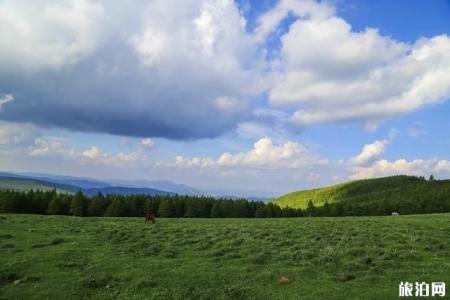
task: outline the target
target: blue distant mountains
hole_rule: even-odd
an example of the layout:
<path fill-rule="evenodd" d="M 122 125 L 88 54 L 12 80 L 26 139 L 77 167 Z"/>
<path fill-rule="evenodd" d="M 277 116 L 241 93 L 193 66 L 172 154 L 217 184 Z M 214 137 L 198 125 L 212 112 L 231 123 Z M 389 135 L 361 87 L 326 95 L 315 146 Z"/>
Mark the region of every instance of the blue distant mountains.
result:
<path fill-rule="evenodd" d="M 257 192 L 237 192 L 206 190 L 199 190 L 190 186 L 169 181 L 161 180 L 102 180 L 85 177 L 80 177 L 48 174 L 42 173 L 30 173 L 0 172 L 0 189 L 7 189 L 26 190 L 33 189 L 50 190 L 55 189 L 59 192 L 65 192 L 74 193 L 80 190 L 87 195 L 94 195 L 100 192 L 105 195 L 110 194 L 131 195 L 135 194 L 158 195 L 172 195 L 176 194 L 180 195 L 199 196 L 203 195 L 215 197 L 235 199 L 244 197 L 249 200 L 265 201 L 270 199 Z"/>
<path fill-rule="evenodd" d="M 22 173 L 0 172 L 0 188 L 17 189 L 21 190 L 36 189 L 40 189 L 44 190 L 55 189 L 61 192 L 66 192 L 73 193 L 80 190 L 87 195 L 94 195 L 100 192 L 105 195 L 110 194 L 131 195 L 135 194 L 158 195 L 183 194 L 184 195 L 201 195 L 200 191 L 188 186 L 167 181 L 136 181 L 116 180 L 106 181 L 89 178 L 43 174 L 39 173 Z"/>

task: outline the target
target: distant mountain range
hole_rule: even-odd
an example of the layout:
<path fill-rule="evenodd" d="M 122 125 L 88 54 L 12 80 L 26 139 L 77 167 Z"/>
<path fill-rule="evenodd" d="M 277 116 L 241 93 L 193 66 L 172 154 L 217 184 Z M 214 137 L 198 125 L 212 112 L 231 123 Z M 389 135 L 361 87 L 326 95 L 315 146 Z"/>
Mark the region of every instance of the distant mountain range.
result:
<path fill-rule="evenodd" d="M 0 172 L 0 188 L 18 189 L 22 190 L 33 189 L 49 190 L 54 189 L 61 192 L 75 193 L 79 190 L 88 195 L 94 195 L 100 192 L 103 194 L 113 194 L 130 195 L 135 194 L 158 195 L 167 195 L 174 194 L 195 196 L 196 195 L 205 195 L 217 197 L 232 198 L 242 198 L 242 195 L 237 195 L 224 191 L 202 191 L 189 186 L 168 181 L 158 180 L 154 181 L 148 180 L 102 180 L 85 177 L 81 177 L 58 175 L 54 175 L 42 173 L 26 173 Z M 264 201 L 268 198 L 260 197 L 245 197 L 250 200 Z"/>
<path fill-rule="evenodd" d="M 55 189 L 60 192 L 76 193 L 79 190 L 88 195 L 94 195 L 100 192 L 103 194 L 113 194 L 130 195 L 135 194 L 158 195 L 178 194 L 195 195 L 200 194 L 200 192 L 191 187 L 166 181 L 125 181 L 114 180 L 108 181 L 82 177 L 62 176 L 37 173 L 20 173 L 0 172 L 0 188 L 6 188 L 23 190 L 32 189 L 37 189 L 48 190 Z"/>

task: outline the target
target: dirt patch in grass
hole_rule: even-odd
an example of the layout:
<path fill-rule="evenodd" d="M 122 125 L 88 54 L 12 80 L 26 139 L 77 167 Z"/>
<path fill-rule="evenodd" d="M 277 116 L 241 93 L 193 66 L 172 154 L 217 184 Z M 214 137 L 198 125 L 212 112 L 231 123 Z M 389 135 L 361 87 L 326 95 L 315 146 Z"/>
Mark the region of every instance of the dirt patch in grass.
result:
<path fill-rule="evenodd" d="M 0 273 L 0 286 L 3 285 L 12 283 L 17 280 L 18 280 L 23 277 L 18 273 L 13 271 L 7 270 L 1 270 Z"/>
<path fill-rule="evenodd" d="M 50 245 L 56 245 L 61 244 L 65 242 L 64 239 L 60 238 L 57 238 L 53 239 L 50 243 Z"/>
<path fill-rule="evenodd" d="M 357 277 L 353 274 L 349 273 L 345 273 L 345 274 L 340 275 L 338 279 L 339 280 L 345 282 L 347 282 L 355 279 Z"/>
<path fill-rule="evenodd" d="M 65 242 L 64 239 L 60 238 L 56 238 L 51 241 L 52 242 L 46 243 L 40 243 L 34 244 L 30 247 L 35 248 L 42 248 L 44 247 L 57 245 L 61 244 Z"/>

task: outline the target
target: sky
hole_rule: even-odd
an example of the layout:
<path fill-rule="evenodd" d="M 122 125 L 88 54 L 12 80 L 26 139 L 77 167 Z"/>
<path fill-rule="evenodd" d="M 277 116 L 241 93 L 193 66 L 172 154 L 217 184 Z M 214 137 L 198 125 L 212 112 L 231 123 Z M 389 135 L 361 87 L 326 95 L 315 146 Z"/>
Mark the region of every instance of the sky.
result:
<path fill-rule="evenodd" d="M 367 0 L 333 1 L 293 0 L 151 0 L 117 1 L 95 0 L 0 0 L 0 171 L 36 172 L 108 179 L 127 179 L 168 180 L 189 185 L 199 189 L 248 196 L 276 196 L 292 191 L 329 185 L 351 180 L 402 174 L 450 178 L 450 0 L 372 1 Z"/>

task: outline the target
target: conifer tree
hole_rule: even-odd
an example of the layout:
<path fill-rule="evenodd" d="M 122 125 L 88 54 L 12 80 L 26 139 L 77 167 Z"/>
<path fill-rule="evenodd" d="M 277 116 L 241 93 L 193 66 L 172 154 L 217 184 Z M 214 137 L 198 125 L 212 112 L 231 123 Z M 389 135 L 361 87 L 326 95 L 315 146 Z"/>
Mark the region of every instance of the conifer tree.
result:
<path fill-rule="evenodd" d="M 71 214 L 75 216 L 84 216 L 86 211 L 87 205 L 87 199 L 83 194 L 81 190 L 79 190 L 73 198 L 71 202 L 70 211 Z"/>

